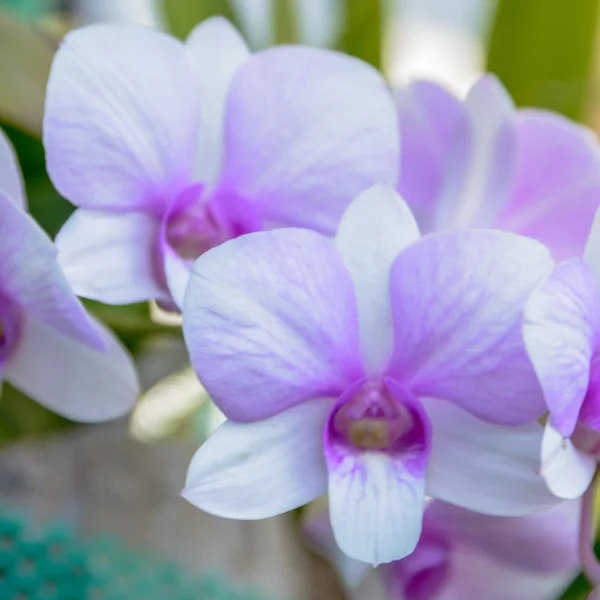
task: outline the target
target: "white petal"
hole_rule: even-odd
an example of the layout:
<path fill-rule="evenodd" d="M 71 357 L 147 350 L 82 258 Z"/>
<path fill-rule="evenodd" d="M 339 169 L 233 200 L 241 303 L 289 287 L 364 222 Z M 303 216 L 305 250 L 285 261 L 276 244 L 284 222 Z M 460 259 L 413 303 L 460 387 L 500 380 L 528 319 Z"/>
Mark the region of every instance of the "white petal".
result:
<path fill-rule="evenodd" d="M 327 485 L 327 476 L 323 454 L 322 429 L 334 401 L 326 399 L 315 399 L 284 411 L 267 419 L 251 423 L 238 423 L 227 421 L 221 425 L 196 453 L 190 465 L 183 495 L 188 501 L 203 510 L 221 517 L 240 519 L 262 519 L 286 512 L 304 504 L 325 493 Z"/>
<path fill-rule="evenodd" d="M 209 185 L 215 182 L 219 173 L 223 156 L 224 138 L 224 118 L 227 94 L 235 73 L 240 65 L 245 62 L 250 53 L 245 42 L 237 30 L 223 17 L 213 17 L 202 22 L 191 32 L 186 41 L 187 52 L 196 75 L 199 87 L 198 98 L 201 114 L 198 152 L 195 173 L 197 179 Z"/>
<path fill-rule="evenodd" d="M 420 237 L 418 227 L 413 215 L 405 202 L 392 188 L 378 184 L 364 192 L 355 199 L 344 213 L 335 240 L 336 246 L 342 256 L 354 282 L 357 299 L 361 347 L 366 373 L 375 375 L 382 373 L 388 364 L 393 346 L 393 334 L 390 304 L 390 273 L 392 265 L 400 251 Z"/>
<path fill-rule="evenodd" d="M 71 217 L 58 234 L 56 242 L 59 252 L 59 261 L 68 280 L 77 295 L 110 304 L 128 304 L 152 299 L 169 298 L 158 279 L 158 236 L 159 226 L 157 220 L 150 215 L 142 212 L 114 213 L 83 209 L 78 209 Z"/>
<path fill-rule="evenodd" d="M 596 467 L 596 460 L 591 456 L 577 450 L 569 439 L 565 439 L 555 428 L 547 424 L 544 432 L 541 450 L 541 473 L 544 478 L 549 489 L 560 498 L 569 499 L 577 498 L 585 492 L 593 478 Z"/>
<path fill-rule="evenodd" d="M 97 323 L 98 329 L 107 348 L 104 352 L 90 349 L 25 316 L 21 323 L 21 332 L 18 344 L 6 363 L 6 378 L 10 383 L 48 408 L 73 420 L 84 422 L 98 422 L 113 419 L 130 411 L 136 402 L 139 389 L 135 368 L 128 353 L 108 329 Z"/>
<path fill-rule="evenodd" d="M 596 212 L 586 245 L 583 258 L 593 274 L 596 285 L 600 288 L 600 209 Z"/>

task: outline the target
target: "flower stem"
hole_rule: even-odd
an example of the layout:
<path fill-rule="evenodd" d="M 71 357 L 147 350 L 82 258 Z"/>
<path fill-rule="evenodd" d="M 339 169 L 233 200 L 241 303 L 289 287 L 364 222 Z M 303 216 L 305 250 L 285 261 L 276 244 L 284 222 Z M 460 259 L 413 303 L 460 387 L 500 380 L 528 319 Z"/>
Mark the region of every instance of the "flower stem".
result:
<path fill-rule="evenodd" d="M 595 498 L 600 477 L 600 470 L 597 470 L 592 481 L 583 496 L 582 500 L 579 533 L 579 554 L 583 572 L 591 585 L 595 588 L 600 587 L 600 563 L 595 555 L 594 549 L 596 528 L 595 515 Z"/>

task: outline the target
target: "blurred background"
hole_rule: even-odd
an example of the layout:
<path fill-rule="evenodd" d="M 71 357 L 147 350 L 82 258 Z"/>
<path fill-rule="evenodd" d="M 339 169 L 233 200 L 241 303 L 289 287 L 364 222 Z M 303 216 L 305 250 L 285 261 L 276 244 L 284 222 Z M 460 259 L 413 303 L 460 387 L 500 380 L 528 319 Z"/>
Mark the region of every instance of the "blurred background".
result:
<path fill-rule="evenodd" d="M 137 23 L 154 26 L 184 38 L 199 21 L 219 13 L 238 25 L 253 50 L 280 43 L 301 43 L 338 49 L 361 58 L 381 69 L 392 85 L 401 85 L 415 78 L 435 79 L 462 95 L 481 72 L 488 70 L 499 75 L 518 105 L 548 107 L 595 128 L 600 128 L 600 67 L 599 0 L 331 0 L 0 0 L 0 124 L 15 145 L 25 179 L 31 212 L 46 231 L 54 237 L 73 208 L 56 193 L 46 175 L 41 137 L 45 86 L 52 58 L 62 36 L 72 27 L 95 22 Z M 226 522 L 191 508 L 178 495 L 192 451 L 223 420 L 189 369 L 177 319 L 152 306 L 107 307 L 88 301 L 87 306 L 117 333 L 136 358 L 145 392 L 134 414 L 126 420 L 101 426 L 79 426 L 51 413 L 5 384 L 0 399 L 0 528 L 23 528 L 42 539 L 49 524 L 59 521 L 68 525 L 77 539 L 86 540 L 95 535 L 118 534 L 118 545 L 171 562 L 197 576 L 217 576 L 247 595 L 253 590 L 280 600 L 343 599 L 341 589 L 328 565 L 308 547 L 299 532 L 297 514 L 255 523 Z M 563 598 L 583 598 L 585 584 L 578 579 Z M 176 598 L 174 594 L 154 595 L 147 591 L 144 598 Z M 138 598 L 123 591 L 129 584 L 125 576 L 121 598 Z M 221 598 L 212 587 L 211 595 L 185 598 Z"/>

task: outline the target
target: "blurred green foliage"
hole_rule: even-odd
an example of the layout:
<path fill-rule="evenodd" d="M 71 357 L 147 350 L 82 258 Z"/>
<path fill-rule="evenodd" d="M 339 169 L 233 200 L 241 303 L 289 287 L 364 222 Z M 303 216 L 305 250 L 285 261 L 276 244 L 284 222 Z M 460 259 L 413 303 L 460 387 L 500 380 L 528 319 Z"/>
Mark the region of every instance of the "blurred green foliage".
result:
<path fill-rule="evenodd" d="M 274 44 L 283 44 L 298 43 L 300 40 L 298 14 L 298 5 L 296 0 L 279 0 L 273 4 L 274 36 Z"/>
<path fill-rule="evenodd" d="M 537 106 L 556 110 L 574 119 L 582 120 L 588 100 L 595 94 L 592 84 L 592 71 L 598 21 L 599 0 L 579 0 L 575 4 L 561 0 L 498 0 L 497 9 L 489 45 L 487 67 L 502 80 L 519 106 Z"/>
<path fill-rule="evenodd" d="M 237 24 L 236 14 L 227 0 L 163 0 L 163 8 L 167 23 L 171 32 L 178 37 L 184 39 L 198 23 L 205 19 L 216 15 L 220 15 L 229 19 L 232 23 Z"/>
<path fill-rule="evenodd" d="M 359 58 L 380 69 L 382 60 L 382 52 L 384 12 L 384 0 L 345 0 L 343 13 L 345 21 L 337 45 L 338 50 Z"/>

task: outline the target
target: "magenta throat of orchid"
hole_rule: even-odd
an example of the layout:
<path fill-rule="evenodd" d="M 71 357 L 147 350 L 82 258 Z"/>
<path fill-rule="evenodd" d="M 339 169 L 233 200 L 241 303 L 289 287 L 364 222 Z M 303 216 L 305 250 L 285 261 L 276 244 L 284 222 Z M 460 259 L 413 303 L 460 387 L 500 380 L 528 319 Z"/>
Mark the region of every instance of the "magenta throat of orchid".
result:
<path fill-rule="evenodd" d="M 332 422 L 334 432 L 342 437 L 353 446 L 360 449 L 384 450 L 391 449 L 397 450 L 403 447 L 412 447 L 417 438 L 421 437 L 415 430 L 420 429 L 418 419 L 408 407 L 397 401 L 381 383 L 375 382 L 368 382 L 337 409 Z"/>

